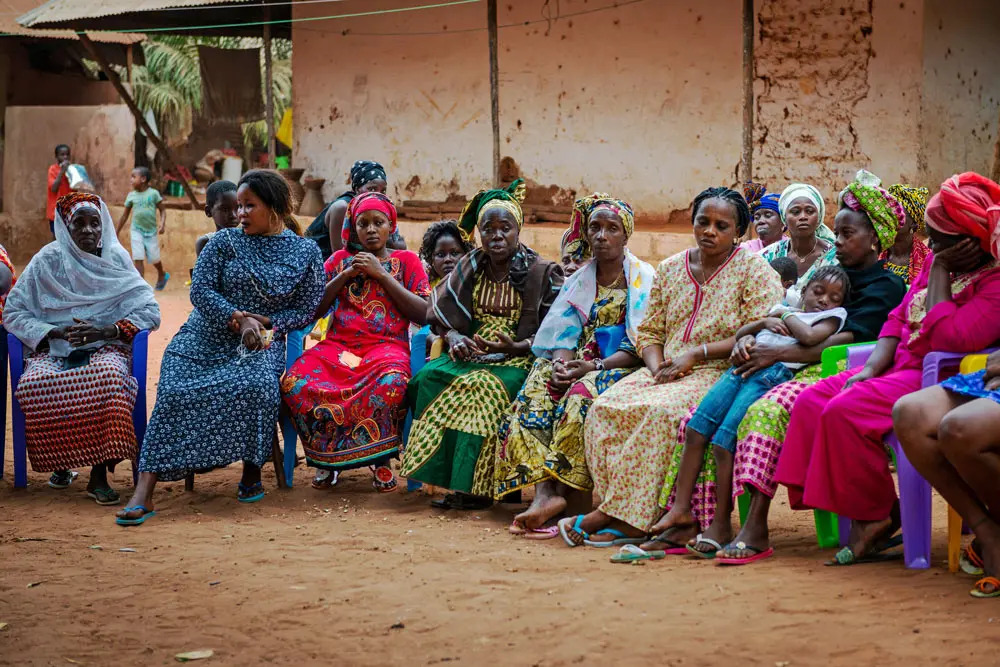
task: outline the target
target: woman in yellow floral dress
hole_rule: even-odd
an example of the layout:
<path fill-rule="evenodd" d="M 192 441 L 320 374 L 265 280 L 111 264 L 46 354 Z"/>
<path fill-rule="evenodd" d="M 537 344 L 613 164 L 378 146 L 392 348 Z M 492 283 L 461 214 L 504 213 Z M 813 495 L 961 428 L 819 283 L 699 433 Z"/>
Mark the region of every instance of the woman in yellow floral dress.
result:
<path fill-rule="evenodd" d="M 779 278 L 762 257 L 739 248 L 737 243 L 750 224 L 750 212 L 741 194 L 726 188 L 709 188 L 698 195 L 692 204 L 694 235 L 697 246 L 665 260 L 657 268 L 646 316 L 638 330 L 637 346 L 645 367 L 614 385 L 593 403 L 585 424 L 586 461 L 602 504 L 589 514 L 563 518 L 558 524 L 561 536 L 568 545 L 607 546 L 642 543 L 649 528 L 661 513 L 658 501 L 677 436 L 680 421 L 726 369 L 737 329 L 748 321 L 762 318 L 783 295 Z"/>
<path fill-rule="evenodd" d="M 526 487 L 535 486 L 535 497 L 530 507 L 515 518 L 510 531 L 536 540 L 556 537 L 556 528 L 545 524 L 567 511 L 590 511 L 593 485 L 586 467 L 583 440 L 583 423 L 593 399 L 641 365 L 635 349 L 636 330 L 644 315 L 655 269 L 630 254 L 625 246 L 634 228 L 634 215 L 629 204 L 605 194 L 597 193 L 576 201 L 565 246 L 580 269 L 567 281 L 536 335 L 532 351 L 538 357 L 514 405 L 514 413 L 501 432 L 501 448 L 497 463 L 495 498 Z"/>
<path fill-rule="evenodd" d="M 465 255 L 432 293 L 428 311 L 428 323 L 447 340 L 449 355 L 429 362 L 412 379 L 408 388 L 408 398 L 414 417 L 400 468 L 405 477 L 456 491 L 433 505 L 444 508 L 477 509 L 492 504 L 498 432 L 532 365 L 531 341 L 562 285 L 562 270 L 519 242 L 524 188 L 520 179 L 506 189 L 481 191 L 467 204 L 458 225 L 469 240 L 477 227 L 484 246 Z"/>

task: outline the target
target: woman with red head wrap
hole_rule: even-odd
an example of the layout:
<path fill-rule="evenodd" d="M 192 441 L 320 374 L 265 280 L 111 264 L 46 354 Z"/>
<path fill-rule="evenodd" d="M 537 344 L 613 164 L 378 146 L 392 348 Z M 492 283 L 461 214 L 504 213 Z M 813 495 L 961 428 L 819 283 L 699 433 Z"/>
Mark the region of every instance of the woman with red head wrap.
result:
<path fill-rule="evenodd" d="M 982 576 L 970 593 L 975 597 L 1000 597 L 1000 504 L 1000 354 L 994 353 L 989 356 L 985 370 L 952 378 L 939 385 L 907 396 L 897 403 L 894 412 L 894 427 L 908 458 L 917 470 L 935 487 L 975 533 L 976 539 L 966 549 L 962 559 L 962 570 Z M 927 206 L 927 224 L 931 229 L 965 237 L 977 251 L 991 254 L 990 270 L 993 275 L 1000 273 L 993 267 L 1000 252 L 997 227 L 1000 220 L 1000 186 L 977 174 L 969 172 L 949 178 Z M 977 315 L 976 325 L 987 330 L 995 327 L 996 310 L 982 308 Z"/>
<path fill-rule="evenodd" d="M 282 395 L 292 414 L 292 420 L 302 440 L 308 464 L 321 470 L 312 484 L 319 489 L 335 485 L 339 471 L 366 466 L 374 467 L 374 487 L 380 491 L 392 491 L 397 484 L 388 463 L 399 451 L 402 422 L 406 413 L 405 396 L 410 374 L 408 330 L 411 322 L 424 324 L 429 293 L 428 279 L 418 255 L 410 251 L 389 249 L 386 243 L 397 227 L 397 210 L 389 198 L 378 192 L 366 192 L 352 199 L 342 232 L 343 249 L 337 251 L 325 264 L 328 283 L 316 316 L 321 317 L 331 310 L 331 323 L 323 341 L 306 352 L 287 372 L 282 382 Z"/>
<path fill-rule="evenodd" d="M 778 462 L 775 479 L 787 488 L 792 509 L 822 509 L 855 520 L 848 546 L 838 553 L 832 564 L 849 565 L 886 548 L 899 526 L 899 505 L 882 440 L 893 428 L 892 409 L 898 399 L 920 389 L 924 356 L 935 351 L 974 353 L 1000 340 L 1000 271 L 995 258 L 988 253 L 987 208 L 1000 199 L 986 193 L 997 186 L 972 173 L 949 179 L 929 202 L 927 219 L 932 250 L 935 254 L 882 328 L 876 347 L 863 368 L 844 371 L 805 390 L 794 404 L 783 449 Z M 849 190 L 879 215 L 869 191 L 851 185 Z M 890 246 L 893 239 L 879 237 L 880 246 Z M 899 205 L 893 197 L 886 211 Z"/>

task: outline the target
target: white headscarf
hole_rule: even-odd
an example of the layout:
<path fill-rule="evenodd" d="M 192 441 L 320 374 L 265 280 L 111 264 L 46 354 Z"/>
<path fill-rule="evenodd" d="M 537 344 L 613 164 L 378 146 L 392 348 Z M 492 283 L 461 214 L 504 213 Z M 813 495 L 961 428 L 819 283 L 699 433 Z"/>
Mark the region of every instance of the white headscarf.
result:
<path fill-rule="evenodd" d="M 3 315 L 3 327 L 32 349 L 36 349 L 52 329 L 73 325 L 75 318 L 100 326 L 108 326 L 126 318 L 140 329 L 156 329 L 160 323 L 160 311 L 151 288 L 136 270 L 128 253 L 119 243 L 110 213 L 104 201 L 95 196 L 96 202 L 77 203 L 72 212 L 84 206 L 99 207 L 102 224 L 101 256 L 82 251 L 71 238 L 62 212 L 58 207 L 54 226 L 56 240 L 43 247 L 31 260 L 9 295 Z M 50 340 L 50 353 L 57 357 L 66 357 L 73 349 L 66 340 Z M 106 341 L 98 341 L 75 349 L 91 349 L 103 346 Z"/>
<path fill-rule="evenodd" d="M 820 192 L 812 185 L 801 183 L 793 183 L 786 187 L 780 195 L 778 206 L 782 223 L 787 225 L 786 220 L 786 211 L 794 200 L 805 197 L 816 206 L 818 211 L 818 224 L 816 230 L 816 236 L 821 239 L 832 243 L 837 239 L 830 229 L 824 224 L 825 212 L 825 202 Z"/>

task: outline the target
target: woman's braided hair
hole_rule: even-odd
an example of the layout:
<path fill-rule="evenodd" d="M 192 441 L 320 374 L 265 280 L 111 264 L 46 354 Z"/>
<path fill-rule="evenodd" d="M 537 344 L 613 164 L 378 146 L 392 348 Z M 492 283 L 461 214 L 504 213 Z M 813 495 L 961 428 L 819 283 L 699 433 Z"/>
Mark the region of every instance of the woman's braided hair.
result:
<path fill-rule="evenodd" d="M 710 187 L 697 195 L 692 204 L 692 224 L 694 223 L 701 205 L 709 199 L 721 199 L 733 205 L 737 214 L 737 237 L 743 237 L 749 228 L 752 218 L 749 207 L 743 195 L 735 190 L 724 187 Z"/>

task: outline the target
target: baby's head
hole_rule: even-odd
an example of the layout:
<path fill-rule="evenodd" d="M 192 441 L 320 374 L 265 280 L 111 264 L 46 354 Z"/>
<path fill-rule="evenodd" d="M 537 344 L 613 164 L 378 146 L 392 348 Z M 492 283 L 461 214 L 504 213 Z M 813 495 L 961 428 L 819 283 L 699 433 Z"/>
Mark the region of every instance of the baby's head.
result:
<path fill-rule="evenodd" d="M 206 203 L 205 212 L 208 217 L 212 218 L 217 230 L 225 228 L 234 228 L 239 224 L 237 214 L 238 205 L 237 200 L 237 185 L 229 181 L 221 180 L 209 185 L 206 191 Z"/>
<path fill-rule="evenodd" d="M 771 261 L 770 265 L 779 275 L 784 289 L 786 290 L 797 282 L 798 278 L 798 268 L 794 260 L 788 257 L 780 257 Z"/>
<path fill-rule="evenodd" d="M 829 265 L 817 269 L 803 290 L 801 304 L 803 312 L 819 312 L 842 306 L 847 299 L 850 289 L 850 280 L 844 269 L 838 265 Z"/>

